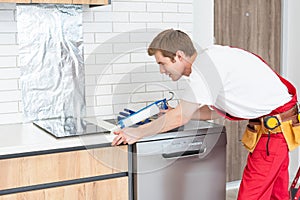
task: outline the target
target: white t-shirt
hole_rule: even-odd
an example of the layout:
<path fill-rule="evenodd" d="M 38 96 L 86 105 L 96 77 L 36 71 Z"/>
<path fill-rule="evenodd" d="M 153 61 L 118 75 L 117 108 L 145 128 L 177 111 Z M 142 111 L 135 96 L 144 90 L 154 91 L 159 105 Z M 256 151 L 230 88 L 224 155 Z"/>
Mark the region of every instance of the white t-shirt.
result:
<path fill-rule="evenodd" d="M 192 66 L 192 71 L 187 80 L 189 87 L 187 87 L 182 98 L 186 101 L 213 106 L 233 116 L 247 119 L 256 118 L 268 114 L 273 110 L 291 100 L 291 96 L 288 92 L 287 88 L 269 66 L 264 63 L 256 56 L 246 51 L 239 49 L 226 46 L 213 45 L 199 52 L 197 57 Z"/>

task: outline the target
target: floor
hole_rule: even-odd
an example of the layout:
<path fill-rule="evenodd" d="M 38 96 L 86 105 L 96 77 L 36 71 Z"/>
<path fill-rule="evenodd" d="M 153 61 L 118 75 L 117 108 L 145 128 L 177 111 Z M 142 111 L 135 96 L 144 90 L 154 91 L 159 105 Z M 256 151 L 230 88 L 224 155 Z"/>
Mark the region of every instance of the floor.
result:
<path fill-rule="evenodd" d="M 236 189 L 231 189 L 226 191 L 226 200 L 237 200 L 237 198 L 238 188 Z"/>
<path fill-rule="evenodd" d="M 240 181 L 235 181 L 231 182 L 227 182 L 226 185 L 226 200 L 237 200 L 237 196 L 240 183 Z"/>

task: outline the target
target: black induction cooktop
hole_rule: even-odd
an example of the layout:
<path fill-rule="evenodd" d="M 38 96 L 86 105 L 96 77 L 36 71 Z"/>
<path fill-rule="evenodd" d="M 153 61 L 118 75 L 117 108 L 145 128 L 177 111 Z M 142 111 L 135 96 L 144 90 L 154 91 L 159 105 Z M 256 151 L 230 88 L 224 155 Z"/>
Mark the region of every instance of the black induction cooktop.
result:
<path fill-rule="evenodd" d="M 91 134 L 99 133 L 106 134 L 104 133 L 110 134 L 107 130 L 100 127 L 94 124 L 83 119 L 71 117 L 66 117 L 68 118 L 54 118 L 38 120 L 33 122 L 33 124 L 50 134 L 57 138 L 61 138 L 65 137 L 76 136 Z"/>

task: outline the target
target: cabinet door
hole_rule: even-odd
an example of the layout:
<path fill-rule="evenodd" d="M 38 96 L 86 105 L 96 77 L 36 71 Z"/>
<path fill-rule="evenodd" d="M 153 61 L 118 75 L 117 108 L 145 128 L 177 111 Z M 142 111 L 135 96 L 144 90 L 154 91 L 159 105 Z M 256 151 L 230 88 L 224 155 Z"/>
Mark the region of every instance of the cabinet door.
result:
<path fill-rule="evenodd" d="M 0 200 L 128 200 L 128 177 L 123 177 L 121 178 L 109 179 L 100 181 L 80 184 L 72 185 L 61 187 L 52 188 L 27 192 L 13 194 L 0 196 Z"/>
<path fill-rule="evenodd" d="M 59 4 L 72 4 L 72 0 L 31 0 L 31 3 L 44 3 Z"/>
<path fill-rule="evenodd" d="M 31 0 L 0 0 L 0 3 L 31 3 Z"/>
<path fill-rule="evenodd" d="M 109 1 L 107 0 L 73 0 L 73 4 L 83 4 L 98 5 L 108 5 L 109 3 Z"/>
<path fill-rule="evenodd" d="M 82 4 L 99 5 L 107 5 L 109 4 L 109 0 L 0 0 L 0 2 L 9 3 L 43 3 L 60 4 Z"/>
<path fill-rule="evenodd" d="M 127 146 L 99 148 L 86 150 L 58 153 L 24 157 L 0 160 L 0 190 L 25 186 L 26 186 L 69 180 L 111 174 L 128 171 L 128 159 Z"/>
<path fill-rule="evenodd" d="M 215 6 L 214 31 L 215 39 L 217 44 L 233 46 L 248 50 L 262 57 L 272 68 L 278 72 L 280 71 L 281 31 L 281 0 L 214 0 Z M 237 180 L 241 179 L 244 166 L 245 166 L 247 153 L 240 141 L 242 135 L 247 122 L 234 122 L 226 121 L 226 128 L 228 133 L 227 158 L 227 181 Z"/>
<path fill-rule="evenodd" d="M 253 1 L 249 0 L 215 0 L 215 20 L 214 33 L 217 45 L 218 44 L 234 46 L 248 50 L 259 55 L 274 69 L 278 72 L 280 68 L 281 42 L 281 0 L 257 0 Z"/>

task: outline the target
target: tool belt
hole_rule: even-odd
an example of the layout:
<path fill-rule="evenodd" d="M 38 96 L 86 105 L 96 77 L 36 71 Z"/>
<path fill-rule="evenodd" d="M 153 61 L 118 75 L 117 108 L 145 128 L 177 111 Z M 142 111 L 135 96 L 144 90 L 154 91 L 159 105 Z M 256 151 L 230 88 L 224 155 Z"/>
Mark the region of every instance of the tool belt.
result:
<path fill-rule="evenodd" d="M 254 119 L 250 119 L 242 138 L 242 142 L 247 150 L 250 152 L 253 152 L 262 134 L 273 134 L 282 133 L 284 136 L 288 146 L 290 152 L 300 145 L 300 125 L 299 120 L 300 116 L 298 111 L 298 107 L 296 104 L 294 107 L 287 111 L 276 115 L 266 116 Z"/>

